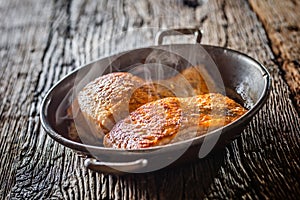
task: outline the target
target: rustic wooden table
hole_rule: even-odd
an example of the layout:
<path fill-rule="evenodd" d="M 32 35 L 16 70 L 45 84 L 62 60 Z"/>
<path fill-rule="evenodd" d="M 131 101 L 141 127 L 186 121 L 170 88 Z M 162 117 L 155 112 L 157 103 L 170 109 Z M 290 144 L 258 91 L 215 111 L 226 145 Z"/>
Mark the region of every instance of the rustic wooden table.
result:
<path fill-rule="evenodd" d="M 0 150 L 1 154 L 0 167 L 0 199 L 160 199 L 299 199 L 300 193 L 300 95 L 299 91 L 300 83 L 300 2 L 295 0 L 209 0 L 205 5 L 185 4 L 181 1 L 157 0 L 86 1 L 12 0 L 8 1 L 2 0 L 0 4 L 1 27 L 0 48 L 0 103 Z M 119 176 L 96 173 L 83 167 L 83 160 L 72 151 L 51 139 L 42 129 L 39 117 L 39 106 L 47 91 L 62 77 L 81 65 L 98 58 L 129 49 L 153 44 L 153 33 L 145 27 L 160 28 L 200 26 L 204 31 L 202 43 L 230 48 L 243 52 L 263 63 L 271 74 L 273 80 L 271 93 L 268 101 L 243 132 L 240 137 L 222 150 L 212 154 L 197 162 L 178 168 L 146 174 Z M 132 35 L 131 29 L 140 30 L 141 36 Z M 114 39 L 117 34 L 121 39 Z"/>

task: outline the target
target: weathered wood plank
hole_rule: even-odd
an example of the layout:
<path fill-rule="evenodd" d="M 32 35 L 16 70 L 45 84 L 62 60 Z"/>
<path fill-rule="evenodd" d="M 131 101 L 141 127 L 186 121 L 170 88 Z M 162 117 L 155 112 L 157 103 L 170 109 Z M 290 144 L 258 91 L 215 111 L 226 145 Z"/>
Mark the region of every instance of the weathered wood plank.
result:
<path fill-rule="evenodd" d="M 35 118 L 30 116 L 32 99 L 36 98 L 34 94 L 35 87 L 41 68 L 39 61 L 42 54 L 43 42 L 46 38 L 43 32 L 49 21 L 48 16 L 49 13 L 47 9 L 48 5 L 44 2 L 36 3 L 28 1 L 1 1 L 0 5 L 1 27 L 0 51 L 1 56 L 0 79 L 1 90 L 0 95 L 0 116 L 1 120 L 0 131 L 0 151 L 1 155 L 0 166 L 1 171 L 0 198 L 4 199 L 9 193 L 16 180 L 16 170 L 15 166 L 16 158 L 19 154 L 25 139 L 27 131 L 26 128 L 29 128 L 29 122 Z M 38 17 L 40 10 L 45 6 L 42 16 Z M 33 11 L 28 15 L 27 10 Z M 23 9 L 15 9 L 18 7 Z"/>
<path fill-rule="evenodd" d="M 0 15 L 8 22 L 13 21 L 12 25 L 2 23 L 4 36 L 0 40 L 2 65 L 0 69 L 1 81 L 1 100 L 0 151 L 5 157 L 0 161 L 1 175 L 1 197 L 5 198 L 9 194 L 8 198 L 49 199 L 164 199 L 226 199 L 231 198 L 246 199 L 272 198 L 270 199 L 295 198 L 299 197 L 300 161 L 298 156 L 300 151 L 299 142 L 299 118 L 289 97 L 291 93 L 280 73 L 263 26 L 248 4 L 243 1 L 212 0 L 202 6 L 195 8 L 185 6 L 179 1 L 154 1 L 142 0 L 137 2 L 132 0 L 125 1 L 47 1 L 37 4 L 28 0 L 21 5 L 19 1 L 2 1 Z M 204 29 L 203 43 L 234 48 L 250 55 L 265 64 L 270 71 L 274 80 L 273 87 L 268 103 L 259 113 L 239 138 L 222 151 L 213 154 L 200 161 L 180 168 L 147 174 L 121 176 L 107 175 L 90 171 L 83 167 L 83 160 L 70 150 L 54 142 L 41 128 L 38 109 L 43 97 L 53 84 L 73 69 L 94 59 L 129 49 L 152 45 L 157 28 L 183 27 L 199 25 Z"/>
<path fill-rule="evenodd" d="M 292 0 L 284 1 L 277 1 L 267 0 L 269 1 L 250 0 L 250 4 L 261 20 L 266 30 L 274 53 L 277 61 L 284 74 L 284 78 L 289 86 L 292 93 L 293 100 L 298 111 L 300 113 L 300 47 L 300 23 L 299 18 L 300 2 Z"/>
<path fill-rule="evenodd" d="M 290 93 L 287 86 L 280 75 L 278 67 L 273 61 L 274 56 L 271 51 L 266 34 L 261 24 L 257 19 L 254 13 L 250 11 L 248 5 L 238 1 L 224 1 L 222 6 L 226 16 L 228 26 L 226 26 L 228 37 L 227 41 L 228 47 L 239 50 L 253 57 L 266 65 L 270 71 L 274 81 L 271 96 L 267 104 L 259 114 L 250 124 L 242 136 L 242 141 L 236 141 L 237 147 L 234 152 L 234 159 L 238 161 L 238 164 L 234 166 L 233 170 L 230 174 L 237 172 L 244 171 L 244 175 L 238 175 L 235 179 L 242 178 L 240 186 L 248 188 L 245 191 L 251 191 L 250 187 L 257 187 L 254 194 L 260 197 L 272 197 L 275 193 L 279 199 L 288 196 L 291 198 L 296 198 L 292 195 L 299 193 L 299 187 L 297 187 L 297 181 L 299 177 L 300 163 L 298 157 L 292 158 L 289 156 L 293 153 L 286 146 L 299 152 L 299 118 L 294 107 L 289 99 Z M 294 169 L 292 174 L 285 167 L 290 165 L 289 161 L 296 165 L 290 167 Z M 245 198 L 250 193 L 240 190 Z M 278 155 L 280 151 L 280 157 L 272 156 L 273 154 Z M 263 174 L 269 174 L 269 176 L 260 176 Z M 221 185 L 229 186 L 226 182 Z M 237 187 L 233 183 L 232 188 Z M 298 175 L 293 177 L 293 173 Z M 276 182 L 276 187 L 272 186 Z M 276 142 L 276 148 L 273 147 Z"/>

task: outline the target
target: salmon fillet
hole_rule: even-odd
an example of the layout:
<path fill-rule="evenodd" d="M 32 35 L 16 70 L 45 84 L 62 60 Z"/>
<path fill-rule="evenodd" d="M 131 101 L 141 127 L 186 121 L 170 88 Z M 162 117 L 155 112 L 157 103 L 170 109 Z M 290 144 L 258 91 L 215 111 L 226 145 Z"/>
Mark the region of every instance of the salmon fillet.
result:
<path fill-rule="evenodd" d="M 138 108 L 127 117 L 117 123 L 114 127 L 104 138 L 104 146 L 108 147 L 124 149 L 138 149 L 162 145 L 184 140 L 205 134 L 209 131 L 219 128 L 232 122 L 244 114 L 247 110 L 233 100 L 220 94 L 209 93 L 211 94 L 198 95 L 193 97 L 185 98 L 170 97 L 151 102 L 148 103 Z"/>
<path fill-rule="evenodd" d="M 77 99 L 80 110 L 89 123 L 94 133 L 98 134 L 100 136 L 108 132 L 114 125 L 118 121 L 126 117 L 131 112 L 141 105 L 151 101 L 157 100 L 158 96 L 152 91 L 150 87 L 142 89 L 141 88 L 144 84 L 144 80 L 129 73 L 120 72 L 118 73 L 112 73 L 99 77 L 85 86 L 79 93 Z"/>

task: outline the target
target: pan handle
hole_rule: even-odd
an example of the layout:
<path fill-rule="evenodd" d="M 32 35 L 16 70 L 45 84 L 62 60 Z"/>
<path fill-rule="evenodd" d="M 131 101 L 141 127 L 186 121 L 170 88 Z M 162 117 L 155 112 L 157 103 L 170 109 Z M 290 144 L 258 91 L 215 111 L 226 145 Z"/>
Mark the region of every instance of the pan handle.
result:
<path fill-rule="evenodd" d="M 128 162 L 108 162 L 98 161 L 97 159 L 93 158 L 86 158 L 86 160 L 84 162 L 85 167 L 86 167 L 95 171 L 109 172 L 113 172 L 115 173 L 116 171 L 123 172 L 133 172 L 137 170 L 138 171 L 147 166 L 148 162 L 148 160 L 146 159 L 139 159 L 134 161 Z"/>
<path fill-rule="evenodd" d="M 170 29 L 161 31 L 157 33 L 155 40 L 155 44 L 157 45 L 161 45 L 163 43 L 163 39 L 165 36 L 178 35 L 195 35 L 196 39 L 196 43 L 201 43 L 202 35 L 202 30 L 201 30 L 198 28 L 181 28 L 177 29 Z"/>

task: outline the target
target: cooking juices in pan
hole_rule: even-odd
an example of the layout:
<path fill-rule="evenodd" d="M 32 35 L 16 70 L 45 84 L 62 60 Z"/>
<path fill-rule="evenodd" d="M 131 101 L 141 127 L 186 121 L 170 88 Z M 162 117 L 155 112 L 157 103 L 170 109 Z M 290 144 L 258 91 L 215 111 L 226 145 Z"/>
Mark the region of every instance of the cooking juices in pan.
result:
<path fill-rule="evenodd" d="M 180 73 L 166 79 L 148 81 L 147 78 L 134 75 L 128 72 L 114 72 L 99 77 L 87 84 L 77 95 L 71 106 L 67 109 L 68 115 L 74 120 L 70 122 L 69 131 L 69 137 L 76 141 L 84 140 L 84 143 L 89 143 L 96 144 L 107 147 L 125 149 L 140 149 L 178 142 L 205 134 L 210 131 L 220 128 L 234 121 L 247 112 L 247 110 L 234 100 L 222 94 L 218 93 L 217 86 L 207 78 L 203 78 L 201 71 L 201 66 L 191 66 L 181 71 Z"/>

